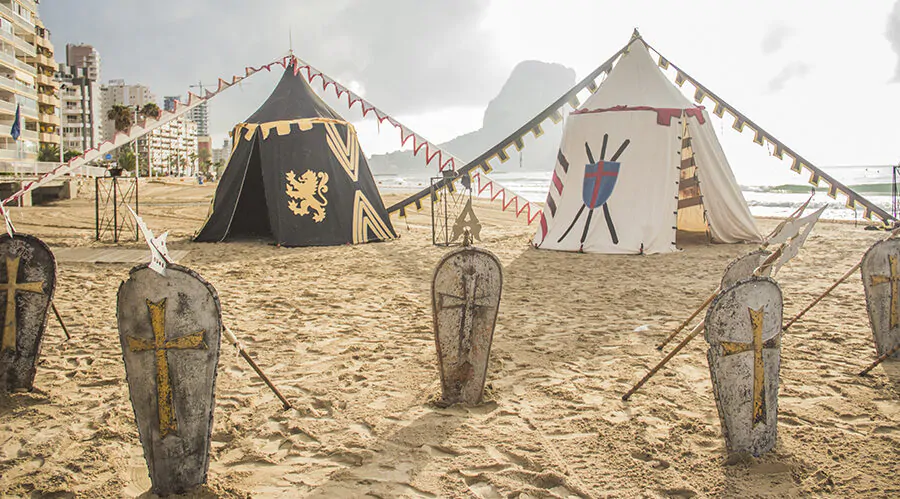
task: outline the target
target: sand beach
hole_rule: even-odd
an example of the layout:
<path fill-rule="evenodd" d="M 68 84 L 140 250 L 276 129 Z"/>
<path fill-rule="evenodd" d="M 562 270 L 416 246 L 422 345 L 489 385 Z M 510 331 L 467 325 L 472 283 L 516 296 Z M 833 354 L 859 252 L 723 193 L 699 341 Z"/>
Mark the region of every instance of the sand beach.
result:
<path fill-rule="evenodd" d="M 433 268 L 447 249 L 431 246 L 429 207 L 393 222 L 401 239 L 386 243 L 322 248 L 278 248 L 262 242 L 215 244 L 190 242 L 206 215 L 215 186 L 142 184 L 141 213 L 154 232 L 170 231 L 169 249 L 190 251 L 179 263 L 191 267 L 217 288 L 225 322 L 295 407 L 287 412 L 231 346 L 223 343 L 217 382 L 209 484 L 188 497 L 471 497 L 475 498 L 620 497 L 887 497 L 900 495 L 896 477 L 900 471 L 900 364 L 887 362 L 866 379 L 855 374 L 875 358 L 860 278 L 855 275 L 783 336 L 777 448 L 760 458 L 727 460 L 712 391 L 704 341 L 699 338 L 626 404 L 619 397 L 663 356 L 653 347 L 712 291 L 729 261 L 756 248 L 751 245 L 708 245 L 704 238 L 684 238 L 680 254 L 638 257 L 541 251 L 529 247 L 534 228 L 483 200 L 474 205 L 483 225 L 481 246 L 497 254 L 504 267 L 504 289 L 489 368 L 486 401 L 480 406 L 439 408 L 432 402 L 441 395 L 432 328 L 430 285 Z M 33 392 L 0 396 L 0 497 L 149 497 L 150 483 L 130 404 L 116 325 L 116 291 L 132 265 L 59 262 L 56 303 L 74 338 L 67 342 L 55 321 L 49 323 Z M 818 223 L 802 252 L 779 275 L 788 319 L 849 268 L 881 234 L 850 223 Z M 54 249 L 111 246 L 93 241 L 94 210 L 91 186 L 83 186 L 82 197 L 45 206 L 11 209 L 18 231 L 39 236 Z M 129 240 L 119 247 L 141 249 L 146 244 Z M 778 221 L 758 220 L 763 233 Z M 390 192 L 386 205 L 402 197 Z"/>

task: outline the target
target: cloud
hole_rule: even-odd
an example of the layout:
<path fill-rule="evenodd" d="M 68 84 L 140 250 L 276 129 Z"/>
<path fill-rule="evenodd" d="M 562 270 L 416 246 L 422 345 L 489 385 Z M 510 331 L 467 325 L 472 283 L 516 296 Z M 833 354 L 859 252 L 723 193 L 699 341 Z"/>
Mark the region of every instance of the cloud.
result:
<path fill-rule="evenodd" d="M 885 35 L 891 45 L 892 49 L 897 56 L 897 60 L 895 72 L 891 82 L 900 82 L 900 0 L 898 0 L 895 4 L 889 16 Z"/>
<path fill-rule="evenodd" d="M 762 39 L 761 47 L 763 54 L 768 55 L 772 54 L 780 50 L 783 46 L 785 41 L 795 33 L 792 27 L 782 23 L 776 23 L 768 28 Z"/>
<path fill-rule="evenodd" d="M 801 78 L 807 75 L 811 68 L 805 63 L 798 61 L 794 61 L 785 66 L 777 75 L 770 80 L 767 86 L 767 92 L 772 93 L 777 92 L 784 88 L 789 81 L 796 78 Z"/>
<path fill-rule="evenodd" d="M 487 13 L 487 2 L 468 0 L 449 2 L 423 2 L 416 0 L 330 0 L 326 2 L 215 0 L 157 0 L 153 2 L 90 0 L 74 2 L 49 2 L 41 5 L 41 15 L 57 48 L 56 60 L 65 61 L 65 43 L 88 43 L 95 46 L 101 54 L 103 80 L 123 78 L 129 83 L 146 83 L 157 96 L 182 95 L 193 82 L 213 83 L 215 78 L 243 72 L 243 67 L 263 64 L 287 54 L 290 31 L 295 53 L 345 84 L 356 82 L 373 102 L 391 113 L 408 114 L 455 106 L 483 105 L 494 95 L 511 68 L 491 63 L 496 52 L 487 29 L 480 27 Z M 254 77 L 237 95 L 241 102 L 232 106 L 225 93 L 210 105 L 212 132 L 221 133 L 253 111 L 245 109 L 249 102 L 259 106 L 273 87 L 263 78 Z M 356 118 L 345 109 L 336 109 L 349 118 Z"/>

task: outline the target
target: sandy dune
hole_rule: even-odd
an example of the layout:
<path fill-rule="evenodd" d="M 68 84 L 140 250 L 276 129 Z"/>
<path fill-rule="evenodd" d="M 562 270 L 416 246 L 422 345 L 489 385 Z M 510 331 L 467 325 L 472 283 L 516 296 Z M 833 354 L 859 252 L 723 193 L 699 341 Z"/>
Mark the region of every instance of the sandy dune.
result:
<path fill-rule="evenodd" d="M 753 247 L 682 241 L 684 253 L 647 257 L 568 254 L 530 249 L 531 227 L 481 201 L 475 207 L 484 224 L 482 246 L 496 253 L 505 266 L 505 284 L 489 371 L 487 403 L 479 407 L 439 409 L 430 403 L 440 392 L 431 326 L 430 281 L 433 267 L 445 250 L 430 246 L 429 209 L 393 222 L 402 239 L 388 243 L 328 248 L 278 248 L 263 243 L 195 244 L 189 240 L 206 215 L 212 187 L 143 185 L 141 212 L 154 231 L 170 230 L 170 248 L 191 250 L 182 263 L 195 269 L 218 289 L 226 321 L 296 408 L 286 412 L 230 345 L 222 345 L 209 484 L 191 497 L 617 497 L 892 496 L 900 493 L 896 479 L 900 466 L 900 364 L 890 363 L 861 379 L 854 374 L 875 357 L 860 281 L 855 276 L 784 336 L 778 446 L 763 458 L 726 462 L 702 339 L 698 340 L 626 404 L 619 398 L 661 355 L 653 346 L 714 288 L 726 263 Z M 150 485 L 129 402 L 116 329 L 115 294 L 130 265 L 60 263 L 57 303 L 75 338 L 67 343 L 55 322 L 48 327 L 34 393 L 0 396 L 0 495 L 35 497 L 132 497 L 146 494 Z M 779 274 L 788 318 L 858 260 L 880 234 L 846 224 L 821 223 L 799 257 Z M 12 210 L 19 230 L 41 236 L 53 247 L 109 245 L 93 242 L 93 199 L 77 199 L 48 206 Z M 762 220 L 764 230 L 776 222 Z"/>

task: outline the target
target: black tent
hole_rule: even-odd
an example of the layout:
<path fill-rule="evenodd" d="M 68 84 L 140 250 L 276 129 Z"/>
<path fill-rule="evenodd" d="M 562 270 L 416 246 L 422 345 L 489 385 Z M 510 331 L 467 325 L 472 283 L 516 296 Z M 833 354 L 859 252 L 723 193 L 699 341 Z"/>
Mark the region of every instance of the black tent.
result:
<path fill-rule="evenodd" d="M 233 150 L 215 193 L 209 217 L 194 241 L 215 242 L 241 238 L 263 237 L 285 246 L 301 246 L 353 244 L 394 239 L 396 235 L 357 139 L 355 128 L 344 120 L 315 94 L 301 75 L 295 74 L 293 65 L 289 65 L 271 96 L 246 122 L 236 125 L 232 134 Z"/>

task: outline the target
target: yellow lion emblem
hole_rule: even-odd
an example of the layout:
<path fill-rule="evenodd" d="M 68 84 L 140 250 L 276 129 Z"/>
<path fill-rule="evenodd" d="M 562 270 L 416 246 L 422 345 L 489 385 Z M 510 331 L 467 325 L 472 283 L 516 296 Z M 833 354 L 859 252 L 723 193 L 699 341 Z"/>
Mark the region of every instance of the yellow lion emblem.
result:
<path fill-rule="evenodd" d="M 288 203 L 289 209 L 296 215 L 302 216 L 310 214 L 316 223 L 322 222 L 326 216 L 325 208 L 327 201 L 324 195 L 328 190 L 327 183 L 329 178 L 327 173 L 308 170 L 298 177 L 292 170 L 286 173 L 287 184 L 285 193 L 292 199 Z"/>

